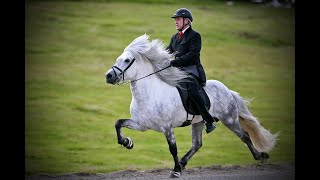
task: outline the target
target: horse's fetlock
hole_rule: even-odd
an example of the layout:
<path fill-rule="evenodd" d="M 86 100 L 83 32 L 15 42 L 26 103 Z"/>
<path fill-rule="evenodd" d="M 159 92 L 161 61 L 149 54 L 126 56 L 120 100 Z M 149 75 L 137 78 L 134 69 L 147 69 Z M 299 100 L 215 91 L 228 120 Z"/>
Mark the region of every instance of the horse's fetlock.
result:
<path fill-rule="evenodd" d="M 182 171 L 182 167 L 180 163 L 178 165 L 174 166 L 173 171 L 177 172 L 181 172 Z"/>
<path fill-rule="evenodd" d="M 179 163 L 181 167 L 183 167 L 187 165 L 187 160 L 186 160 L 183 158 L 182 158 Z"/>
<path fill-rule="evenodd" d="M 182 168 L 181 166 L 178 167 L 176 167 L 172 170 L 175 172 L 180 172 L 181 174 Z"/>
<path fill-rule="evenodd" d="M 124 145 L 125 139 L 123 138 L 119 139 L 118 140 L 118 144 L 123 145 Z"/>
<path fill-rule="evenodd" d="M 180 161 L 180 163 L 179 163 L 181 167 L 181 170 L 184 170 L 186 165 L 187 165 L 187 162 L 185 161 Z"/>

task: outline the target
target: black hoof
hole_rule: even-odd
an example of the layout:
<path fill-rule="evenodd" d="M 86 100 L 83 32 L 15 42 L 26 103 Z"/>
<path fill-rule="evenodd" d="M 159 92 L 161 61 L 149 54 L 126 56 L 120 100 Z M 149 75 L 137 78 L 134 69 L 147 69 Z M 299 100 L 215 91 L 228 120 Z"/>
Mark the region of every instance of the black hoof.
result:
<path fill-rule="evenodd" d="M 180 172 L 178 172 L 172 171 L 170 175 L 170 178 L 179 178 L 180 176 Z"/>
<path fill-rule="evenodd" d="M 132 142 L 131 138 L 127 137 L 126 139 L 125 137 L 125 143 L 123 145 L 128 149 L 132 149 L 134 145 L 133 140 Z"/>
<path fill-rule="evenodd" d="M 260 156 L 261 163 L 266 163 L 267 161 L 268 158 L 269 160 L 269 155 L 267 153 L 263 152 L 262 154 L 261 152 L 261 158 Z"/>
<path fill-rule="evenodd" d="M 263 157 L 263 159 L 269 159 L 269 155 L 267 153 L 263 152 L 262 151 L 261 157 Z"/>
<path fill-rule="evenodd" d="M 269 160 L 269 155 L 267 153 L 263 152 L 259 154 L 261 155 L 253 158 L 256 160 L 260 160 L 262 162 L 260 163 L 265 163 L 268 158 Z"/>

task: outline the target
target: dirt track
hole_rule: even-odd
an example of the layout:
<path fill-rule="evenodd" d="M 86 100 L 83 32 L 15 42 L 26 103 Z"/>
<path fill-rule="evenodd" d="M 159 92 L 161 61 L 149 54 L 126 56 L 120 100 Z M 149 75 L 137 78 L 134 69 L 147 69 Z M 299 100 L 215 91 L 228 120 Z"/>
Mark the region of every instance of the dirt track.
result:
<path fill-rule="evenodd" d="M 207 180 L 211 179 L 218 180 L 280 180 L 295 180 L 295 164 L 262 164 L 264 165 L 240 166 L 216 166 L 206 167 L 188 168 L 183 171 L 179 179 L 187 180 L 196 179 Z M 171 169 L 155 169 L 151 170 L 138 171 L 134 170 L 124 170 L 106 174 L 76 173 L 60 175 L 52 175 L 42 174 L 31 176 L 26 176 L 26 180 L 90 180 L 101 180 L 108 179 L 127 180 L 132 179 L 145 180 L 168 179 Z"/>

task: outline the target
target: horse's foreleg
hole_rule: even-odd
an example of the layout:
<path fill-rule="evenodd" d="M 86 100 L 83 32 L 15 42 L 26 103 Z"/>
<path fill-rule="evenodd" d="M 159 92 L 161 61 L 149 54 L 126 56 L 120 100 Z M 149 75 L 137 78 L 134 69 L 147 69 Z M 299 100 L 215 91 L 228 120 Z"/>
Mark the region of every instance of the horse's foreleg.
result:
<path fill-rule="evenodd" d="M 193 155 L 201 148 L 202 144 L 202 131 L 204 124 L 202 121 L 198 123 L 192 125 L 192 146 L 190 150 L 182 157 L 180 161 L 180 165 L 182 166 L 182 169 L 184 169 L 186 165 Z"/>
<path fill-rule="evenodd" d="M 174 131 L 172 127 L 165 132 L 165 134 L 169 147 L 170 153 L 172 154 L 174 161 L 175 165 L 173 171 L 171 173 L 170 178 L 179 178 L 180 176 L 181 171 L 181 167 L 179 163 L 178 155 L 175 136 L 174 135 Z"/>
<path fill-rule="evenodd" d="M 128 137 L 123 137 L 122 134 L 121 128 L 123 127 L 127 127 L 127 128 L 139 130 L 139 127 L 130 119 L 120 119 L 115 123 L 116 133 L 117 131 L 118 144 L 122 145 L 128 149 L 132 149 L 134 144 L 132 140 Z"/>

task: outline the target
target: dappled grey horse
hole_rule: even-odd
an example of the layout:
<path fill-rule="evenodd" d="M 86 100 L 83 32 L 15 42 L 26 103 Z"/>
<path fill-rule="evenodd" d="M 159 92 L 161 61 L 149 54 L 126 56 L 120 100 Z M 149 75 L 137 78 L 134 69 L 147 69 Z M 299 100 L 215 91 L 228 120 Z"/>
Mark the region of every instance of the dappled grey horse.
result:
<path fill-rule="evenodd" d="M 106 82 L 112 84 L 121 84 L 126 82 L 130 83 L 132 98 L 130 109 L 131 118 L 125 119 L 119 119 L 115 124 L 118 139 L 118 143 L 129 149 L 133 148 L 133 141 L 128 137 L 123 137 L 121 129 L 123 126 L 134 130 L 143 131 L 150 129 L 164 133 L 174 160 L 174 168 L 170 175 L 171 178 L 180 177 L 180 173 L 185 167 L 190 159 L 198 150 L 202 145 L 202 132 L 204 125 L 201 116 L 188 114 L 184 107 L 178 91 L 178 81 L 186 77 L 187 74 L 175 67 L 169 66 L 169 62 L 172 55 L 166 51 L 161 41 L 157 39 L 150 41 L 148 40 L 149 36 L 144 34 L 133 41 L 125 48 L 123 52 L 117 59 L 115 64 L 105 74 Z M 259 121 L 250 113 L 246 105 L 247 101 L 242 98 L 238 93 L 229 89 L 222 83 L 216 80 L 208 80 L 204 88 L 209 98 L 211 105 L 209 111 L 211 115 L 218 118 L 223 124 L 240 138 L 247 146 L 252 154 L 254 159 L 263 161 L 269 158 L 268 152 L 275 146 L 278 134 L 272 134 L 260 125 Z M 189 151 L 179 160 L 174 132 L 174 128 L 184 126 L 186 121 L 186 117 L 192 117 L 192 145 Z"/>

